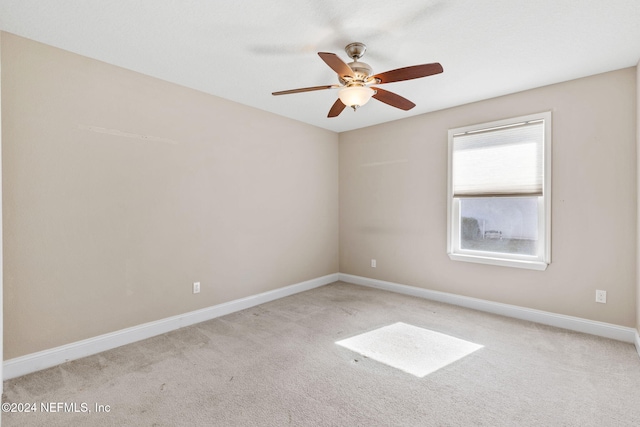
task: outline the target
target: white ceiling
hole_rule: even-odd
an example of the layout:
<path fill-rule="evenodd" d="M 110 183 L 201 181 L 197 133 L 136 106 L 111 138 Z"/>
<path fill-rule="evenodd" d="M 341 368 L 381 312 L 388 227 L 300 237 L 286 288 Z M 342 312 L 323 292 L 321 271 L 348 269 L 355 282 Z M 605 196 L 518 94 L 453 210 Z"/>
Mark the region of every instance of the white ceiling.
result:
<path fill-rule="evenodd" d="M 359 128 L 545 85 L 636 65 L 640 57 L 640 0 L 405 0 L 401 1 L 371 0 L 365 2 L 326 0 L 235 0 L 0 0 L 0 28 L 5 31 L 274 113 L 338 132 Z M 356 112 L 346 109 L 338 118 L 325 117 L 337 96 L 336 89 L 272 97 L 273 91 L 337 83 L 336 74 L 316 55 L 318 51 L 333 52 L 349 63 L 343 47 L 354 40 L 366 43 L 369 49 L 362 60 L 371 65 L 375 73 L 416 64 L 441 62 L 445 73 L 425 78 L 388 84 L 383 87 L 416 102 L 416 108 L 405 112 L 373 100 Z"/>

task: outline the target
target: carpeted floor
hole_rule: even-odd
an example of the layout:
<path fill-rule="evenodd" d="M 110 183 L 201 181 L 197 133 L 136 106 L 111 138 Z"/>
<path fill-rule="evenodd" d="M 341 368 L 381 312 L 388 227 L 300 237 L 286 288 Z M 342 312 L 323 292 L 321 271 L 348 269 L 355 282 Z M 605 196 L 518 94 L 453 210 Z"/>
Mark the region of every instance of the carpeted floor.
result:
<path fill-rule="evenodd" d="M 36 403 L 36 413 L 2 413 L 3 426 L 434 426 L 640 426 L 640 359 L 633 345 L 360 286 L 336 283 L 9 381 L 4 382 L 4 403 Z M 421 378 L 349 350 L 335 342 L 400 322 L 483 346 L 468 355 Z M 42 412 L 42 405 L 60 412 Z"/>

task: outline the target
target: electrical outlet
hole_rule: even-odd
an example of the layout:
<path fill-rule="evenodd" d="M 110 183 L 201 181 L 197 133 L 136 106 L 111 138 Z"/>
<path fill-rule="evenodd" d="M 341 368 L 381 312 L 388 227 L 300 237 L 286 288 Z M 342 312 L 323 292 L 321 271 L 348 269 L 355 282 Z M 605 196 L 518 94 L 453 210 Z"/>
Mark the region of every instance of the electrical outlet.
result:
<path fill-rule="evenodd" d="M 602 290 L 596 290 L 596 296 L 595 301 L 598 303 L 606 303 L 606 291 Z"/>
<path fill-rule="evenodd" d="M 200 282 L 195 282 L 194 281 L 192 291 L 193 289 L 193 294 L 201 293 L 200 292 Z"/>
<path fill-rule="evenodd" d="M 371 266 L 372 268 L 376 268 L 377 267 L 377 263 L 376 259 L 371 259 Z"/>

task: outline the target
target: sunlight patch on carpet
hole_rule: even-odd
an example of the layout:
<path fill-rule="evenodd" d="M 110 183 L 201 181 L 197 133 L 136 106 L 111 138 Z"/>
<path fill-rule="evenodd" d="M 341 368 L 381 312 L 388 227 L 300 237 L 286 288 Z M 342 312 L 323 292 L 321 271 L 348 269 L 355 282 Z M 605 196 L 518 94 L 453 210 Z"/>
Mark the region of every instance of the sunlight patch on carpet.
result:
<path fill-rule="evenodd" d="M 426 329 L 399 322 L 379 329 L 336 342 L 336 344 L 387 365 L 421 378 L 470 354 L 484 346 L 480 345 Z"/>

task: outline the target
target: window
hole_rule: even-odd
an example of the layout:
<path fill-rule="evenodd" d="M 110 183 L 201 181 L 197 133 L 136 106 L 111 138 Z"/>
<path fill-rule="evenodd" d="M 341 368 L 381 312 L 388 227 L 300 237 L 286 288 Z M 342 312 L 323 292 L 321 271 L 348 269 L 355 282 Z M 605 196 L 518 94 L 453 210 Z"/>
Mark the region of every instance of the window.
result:
<path fill-rule="evenodd" d="M 448 253 L 451 259 L 456 260 L 542 270 L 550 263 L 551 175 L 551 113 L 547 112 L 533 115 L 449 130 L 448 231 Z"/>

